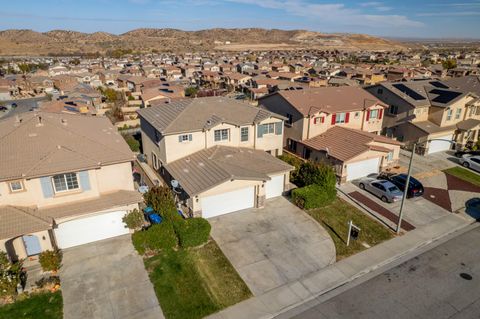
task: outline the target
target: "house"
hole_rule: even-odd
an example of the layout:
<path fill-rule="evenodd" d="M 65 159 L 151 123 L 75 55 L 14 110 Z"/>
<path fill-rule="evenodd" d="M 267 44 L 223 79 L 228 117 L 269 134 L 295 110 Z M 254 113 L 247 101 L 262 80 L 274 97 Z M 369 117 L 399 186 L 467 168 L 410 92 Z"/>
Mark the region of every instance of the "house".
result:
<path fill-rule="evenodd" d="M 152 87 L 146 88 L 142 88 L 142 93 L 140 96 L 144 107 L 150 106 L 152 101 L 162 99 L 166 99 L 170 101 L 173 99 L 185 98 L 185 90 L 183 86 L 173 85 L 166 83 L 161 84 L 163 85 Z"/>
<path fill-rule="evenodd" d="M 40 252 L 55 248 L 67 248 L 129 233 L 122 221 L 122 217 L 130 210 L 138 207 L 141 197 L 134 190 L 131 166 L 133 155 L 122 137 L 106 118 L 55 113 L 29 112 L 17 116 L 0 120 L 0 148 L 5 151 L 0 152 L 0 216 L 0 249 L 6 251 L 13 261 L 38 255 Z"/>
<path fill-rule="evenodd" d="M 461 147 L 470 141 L 478 140 L 480 129 L 480 101 L 477 95 L 469 91 L 463 91 L 451 88 L 446 83 L 436 80 L 426 80 L 422 81 L 416 81 L 392 83 L 387 82 L 368 87 L 366 89 L 389 106 L 383 124 L 382 134 L 389 136 L 393 136 L 407 144 L 420 143 L 418 150 L 422 155 L 452 149 L 456 142 L 457 147 Z"/>
<path fill-rule="evenodd" d="M 175 180 L 179 182 L 181 189 L 177 190 L 182 204 L 190 215 L 208 218 L 231 212 L 254 207 L 263 207 L 265 200 L 278 196 L 288 189 L 291 166 L 273 156 L 282 155 L 283 125 L 283 117 L 262 109 L 232 99 L 220 97 L 208 97 L 183 100 L 139 110 L 143 149 L 149 164 L 168 181 Z"/>

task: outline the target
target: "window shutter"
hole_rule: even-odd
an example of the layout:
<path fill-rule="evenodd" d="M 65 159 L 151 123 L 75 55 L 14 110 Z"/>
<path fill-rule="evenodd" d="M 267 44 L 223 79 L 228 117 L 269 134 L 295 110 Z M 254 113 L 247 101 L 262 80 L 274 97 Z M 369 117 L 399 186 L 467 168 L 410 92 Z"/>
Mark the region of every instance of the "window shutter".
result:
<path fill-rule="evenodd" d="M 189 134 L 188 137 L 189 141 L 192 141 L 192 134 Z"/>
<path fill-rule="evenodd" d="M 53 197 L 54 193 L 52 184 L 51 179 L 50 177 L 41 177 L 40 180 L 41 185 L 44 198 L 49 198 Z"/>
<path fill-rule="evenodd" d="M 258 138 L 262 138 L 263 136 L 263 129 L 264 129 L 263 125 L 259 125 L 261 124 L 257 125 L 257 136 Z"/>
<path fill-rule="evenodd" d="M 282 134 L 282 130 L 283 122 L 276 122 L 275 125 L 275 133 L 276 135 L 280 135 Z"/>
<path fill-rule="evenodd" d="M 333 126 L 336 122 L 336 114 L 332 114 L 332 121 L 331 123 Z"/>
<path fill-rule="evenodd" d="M 79 171 L 80 183 L 82 190 L 87 191 L 91 189 L 89 178 L 89 174 L 88 171 L 81 171 L 80 173 Z"/>
<path fill-rule="evenodd" d="M 383 111 L 383 109 L 380 109 L 379 112 L 378 119 L 382 119 Z"/>
<path fill-rule="evenodd" d="M 367 110 L 366 119 L 366 121 L 369 121 L 370 117 L 370 110 Z"/>
<path fill-rule="evenodd" d="M 180 134 L 178 137 L 179 142 L 181 143 L 182 141 L 182 137 Z"/>
<path fill-rule="evenodd" d="M 313 123 L 316 124 L 317 124 L 317 119 L 319 118 L 315 117 L 314 116 Z"/>
<path fill-rule="evenodd" d="M 346 112 L 345 119 L 345 123 L 349 123 L 349 117 L 350 113 L 348 112 Z"/>
<path fill-rule="evenodd" d="M 323 123 L 325 122 L 325 117 L 321 116 L 323 117 L 320 117 L 320 122 Z"/>

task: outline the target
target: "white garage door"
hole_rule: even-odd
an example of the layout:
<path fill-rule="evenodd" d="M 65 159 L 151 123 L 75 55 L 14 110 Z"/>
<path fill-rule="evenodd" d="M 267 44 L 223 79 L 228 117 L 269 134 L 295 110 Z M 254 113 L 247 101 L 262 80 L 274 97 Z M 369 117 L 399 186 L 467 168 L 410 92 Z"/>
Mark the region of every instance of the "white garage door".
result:
<path fill-rule="evenodd" d="M 349 164 L 347 164 L 347 181 L 354 180 L 359 178 L 364 177 L 370 174 L 379 172 L 380 158 L 374 158 L 370 159 L 361 161 Z"/>
<path fill-rule="evenodd" d="M 205 197 L 201 199 L 202 213 L 202 218 L 208 218 L 232 212 L 240 210 L 254 207 L 254 187 L 245 188 L 217 195 Z"/>
<path fill-rule="evenodd" d="M 280 176 L 275 176 L 271 177 L 271 180 L 266 182 L 266 199 L 281 196 L 283 192 L 284 188 L 284 175 L 278 175 Z"/>
<path fill-rule="evenodd" d="M 124 211 L 118 211 L 69 221 L 59 224 L 58 227 L 54 231 L 58 247 L 63 249 L 89 243 L 129 233 L 128 229 L 122 221 L 123 216 L 127 213 Z"/>
<path fill-rule="evenodd" d="M 452 141 L 453 136 L 451 135 L 447 135 L 445 136 L 441 136 L 430 142 L 428 150 L 428 154 L 432 154 L 433 153 L 442 151 L 446 151 L 450 149 L 452 144 L 447 141 Z M 445 141 L 440 141 L 442 140 L 447 140 Z"/>

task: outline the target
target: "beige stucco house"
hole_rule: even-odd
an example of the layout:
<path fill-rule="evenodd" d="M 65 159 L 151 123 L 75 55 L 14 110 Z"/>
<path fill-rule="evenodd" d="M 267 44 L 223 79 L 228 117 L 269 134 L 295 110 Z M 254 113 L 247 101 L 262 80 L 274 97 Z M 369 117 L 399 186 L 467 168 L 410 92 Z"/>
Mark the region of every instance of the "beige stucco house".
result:
<path fill-rule="evenodd" d="M 147 157 L 148 163 L 168 181 L 176 180 L 180 183 L 179 198 L 190 215 L 209 217 L 253 207 L 262 207 L 265 199 L 282 195 L 289 185 L 288 173 L 293 168 L 274 157 L 282 154 L 283 132 L 283 117 L 262 109 L 232 99 L 220 97 L 188 99 L 139 110 L 141 124 L 143 151 Z"/>
<path fill-rule="evenodd" d="M 79 245 L 128 233 L 122 221 L 126 212 L 137 207 L 142 198 L 134 190 L 131 167 L 133 155 L 122 137 L 106 118 L 55 113 L 29 112 L 0 121 L 0 194 L 0 249 L 6 251 L 12 260 L 16 260 L 37 255 L 42 251 L 55 248 L 68 248 Z"/>

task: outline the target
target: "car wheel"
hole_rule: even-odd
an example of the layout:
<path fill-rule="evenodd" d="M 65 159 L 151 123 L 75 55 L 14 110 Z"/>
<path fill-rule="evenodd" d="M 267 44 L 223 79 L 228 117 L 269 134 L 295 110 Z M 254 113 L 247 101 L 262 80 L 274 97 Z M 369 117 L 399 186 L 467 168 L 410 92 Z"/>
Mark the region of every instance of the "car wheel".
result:
<path fill-rule="evenodd" d="M 469 168 L 470 164 L 467 162 L 463 162 L 463 164 L 462 164 L 465 168 Z"/>
<path fill-rule="evenodd" d="M 360 183 L 359 186 L 360 189 L 364 190 L 365 189 L 365 185 L 362 183 Z"/>
<path fill-rule="evenodd" d="M 382 196 L 381 199 L 383 202 L 388 202 L 388 200 L 386 196 Z"/>

